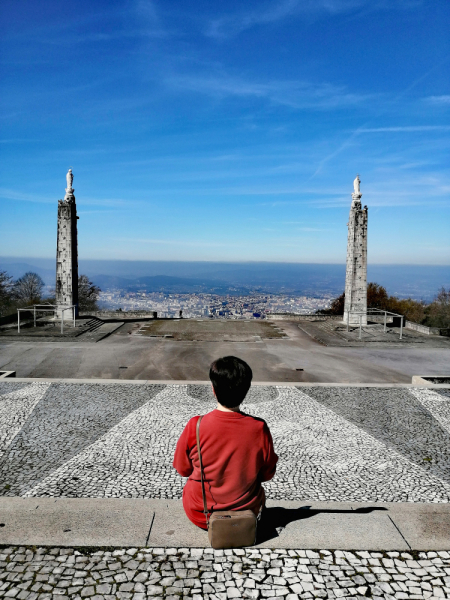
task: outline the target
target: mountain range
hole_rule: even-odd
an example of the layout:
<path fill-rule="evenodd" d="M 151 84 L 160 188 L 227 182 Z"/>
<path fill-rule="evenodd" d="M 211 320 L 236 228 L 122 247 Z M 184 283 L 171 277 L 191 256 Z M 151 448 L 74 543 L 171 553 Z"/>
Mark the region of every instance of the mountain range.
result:
<path fill-rule="evenodd" d="M 337 296 L 343 291 L 345 282 L 345 264 L 285 263 L 254 262 L 250 263 L 225 263 L 205 262 L 88 260 L 79 259 L 79 272 L 86 275 L 104 291 L 113 288 L 125 291 L 138 291 L 176 293 L 246 294 L 251 292 L 276 293 L 322 297 Z M 442 286 L 450 288 L 450 266 L 404 265 L 368 265 L 368 280 L 385 286 L 389 294 L 430 301 Z M 28 271 L 33 271 L 41 276 L 47 286 L 55 286 L 55 260 L 44 258 L 26 258 L 0 257 L 0 270 L 5 270 L 16 279 Z"/>

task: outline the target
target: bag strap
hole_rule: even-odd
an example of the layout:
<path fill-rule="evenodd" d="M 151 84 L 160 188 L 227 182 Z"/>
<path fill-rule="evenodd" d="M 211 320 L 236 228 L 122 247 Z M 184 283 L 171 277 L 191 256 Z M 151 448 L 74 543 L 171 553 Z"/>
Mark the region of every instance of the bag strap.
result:
<path fill-rule="evenodd" d="M 204 512 L 207 526 L 209 525 L 208 516 L 208 511 L 207 507 L 205 491 L 204 482 L 204 476 L 202 459 L 200 447 L 200 441 L 199 437 L 200 427 L 200 423 L 202 419 L 202 416 L 200 416 L 197 422 L 196 427 L 196 433 L 197 447 L 200 465 L 202 494 L 204 510 L 202 511 Z"/>

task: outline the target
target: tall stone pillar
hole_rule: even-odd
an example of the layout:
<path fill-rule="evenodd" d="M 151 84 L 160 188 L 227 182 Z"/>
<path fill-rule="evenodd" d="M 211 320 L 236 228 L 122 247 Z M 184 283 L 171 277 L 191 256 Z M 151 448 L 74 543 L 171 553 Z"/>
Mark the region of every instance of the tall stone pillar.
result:
<path fill-rule="evenodd" d="M 363 313 L 361 321 L 363 325 L 367 325 L 367 238 L 368 210 L 366 205 L 362 210 L 361 201 L 360 180 L 358 175 L 354 181 L 354 190 L 348 225 L 348 235 L 345 290 L 344 322 L 352 324 L 358 325 L 360 321 L 360 314 L 355 313 Z"/>
<path fill-rule="evenodd" d="M 76 316 L 78 316 L 78 263 L 77 240 L 77 222 L 76 205 L 74 193 L 74 189 L 72 188 L 73 178 L 72 170 L 70 168 L 66 176 L 67 186 L 64 200 L 58 200 L 57 245 L 56 272 L 56 296 L 57 318 L 61 318 L 62 313 L 61 309 L 67 307 L 74 305 L 76 306 Z M 72 313 L 68 310 L 64 312 L 64 319 L 69 319 Z"/>

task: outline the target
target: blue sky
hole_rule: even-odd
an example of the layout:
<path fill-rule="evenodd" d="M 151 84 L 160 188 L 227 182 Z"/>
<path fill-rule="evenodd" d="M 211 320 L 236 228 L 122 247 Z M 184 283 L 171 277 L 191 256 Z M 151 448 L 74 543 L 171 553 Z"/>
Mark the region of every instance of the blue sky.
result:
<path fill-rule="evenodd" d="M 369 263 L 450 264 L 450 5 L 448 0 L 374 0 L 172 1 L 125 0 L 57 2 L 3 0 L 1 7 L 0 255 L 50 258 L 55 255 L 57 199 L 63 198 L 67 168 L 72 166 L 79 216 L 79 255 L 83 258 L 163 260 L 250 260 L 345 263 L 348 214 L 354 176 L 360 173 L 363 204 L 369 205 Z"/>

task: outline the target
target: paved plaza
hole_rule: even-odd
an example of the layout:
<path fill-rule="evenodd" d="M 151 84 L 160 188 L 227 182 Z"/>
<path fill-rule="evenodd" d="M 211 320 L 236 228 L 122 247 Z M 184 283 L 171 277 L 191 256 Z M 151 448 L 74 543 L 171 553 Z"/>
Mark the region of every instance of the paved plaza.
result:
<path fill-rule="evenodd" d="M 398 334 L 392 331 L 382 337 L 388 341 L 348 341 L 323 328 L 328 322 L 315 322 L 275 321 L 271 324 L 257 321 L 250 322 L 174 320 L 153 322 L 106 323 L 94 331 L 61 342 L 58 337 L 33 339 L 26 336 L 0 339 L 0 370 L 15 371 L 17 377 L 37 378 L 207 381 L 210 362 L 221 356 L 232 355 L 239 356 L 251 365 L 255 382 L 366 383 L 411 383 L 413 375 L 447 375 L 450 362 L 450 338 L 418 334 L 412 339 L 409 330 L 402 344 L 398 340 Z M 328 328 L 335 328 L 335 322 L 329 321 Z M 315 339 L 325 336 L 325 343 Z"/>
<path fill-rule="evenodd" d="M 31 497 L 50 496 L 76 498 L 181 498 L 184 481 L 171 466 L 176 440 L 190 417 L 211 411 L 215 405 L 210 386 L 201 384 L 166 385 L 158 384 L 109 383 L 0 382 L 0 495 Z M 268 498 L 280 500 L 314 500 L 348 502 L 425 502 L 448 503 L 450 499 L 450 389 L 313 386 L 260 386 L 254 385 L 244 403 L 243 410 L 266 420 L 273 434 L 275 448 L 280 458 L 275 478 L 265 484 Z"/>
<path fill-rule="evenodd" d="M 207 384 L 164 385 L 141 382 L 80 383 L 0 381 L 0 426 L 1 538 L 73 540 L 63 546 L 30 542 L 0 546 L 0 598 L 48 600 L 62 597 L 99 600 L 155 598 L 197 600 L 334 598 L 417 599 L 450 598 L 450 552 L 441 550 L 449 526 L 445 511 L 450 499 L 450 390 L 445 388 L 253 385 L 242 409 L 268 421 L 280 459 L 275 479 L 265 484 L 270 512 L 279 514 L 281 529 L 265 534 L 257 547 L 240 550 L 215 551 L 204 547 L 207 535 L 186 521 L 179 501 L 184 481 L 170 466 L 176 441 L 189 417 L 212 410 L 215 402 Z M 340 529 L 347 541 L 340 551 L 313 545 L 310 540 L 333 540 Z M 418 535 L 438 543 L 437 551 L 407 551 Z M 113 543 L 114 536 L 140 540 L 134 547 Z M 115 502 L 112 517 L 103 502 Z M 130 506 L 130 502 L 149 502 L 148 507 Z M 175 547 L 166 541 L 173 539 L 184 540 Z M 414 509 L 409 518 L 403 508 Z M 85 543 L 74 542 L 81 536 Z"/>
<path fill-rule="evenodd" d="M 22 600 L 47 600 L 64 597 L 100 600 L 161 598 L 175 600 L 182 598 L 197 600 L 230 600 L 236 598 L 297 600 L 301 598 L 352 598 L 360 600 L 368 597 L 399 600 L 411 598 L 421 599 L 450 597 L 450 552 L 423 552 L 411 554 L 406 552 L 366 552 L 259 549 L 231 550 L 218 550 L 194 548 L 137 548 L 93 551 L 62 548 L 47 548 L 7 547 L 0 551 L 0 597 Z"/>

